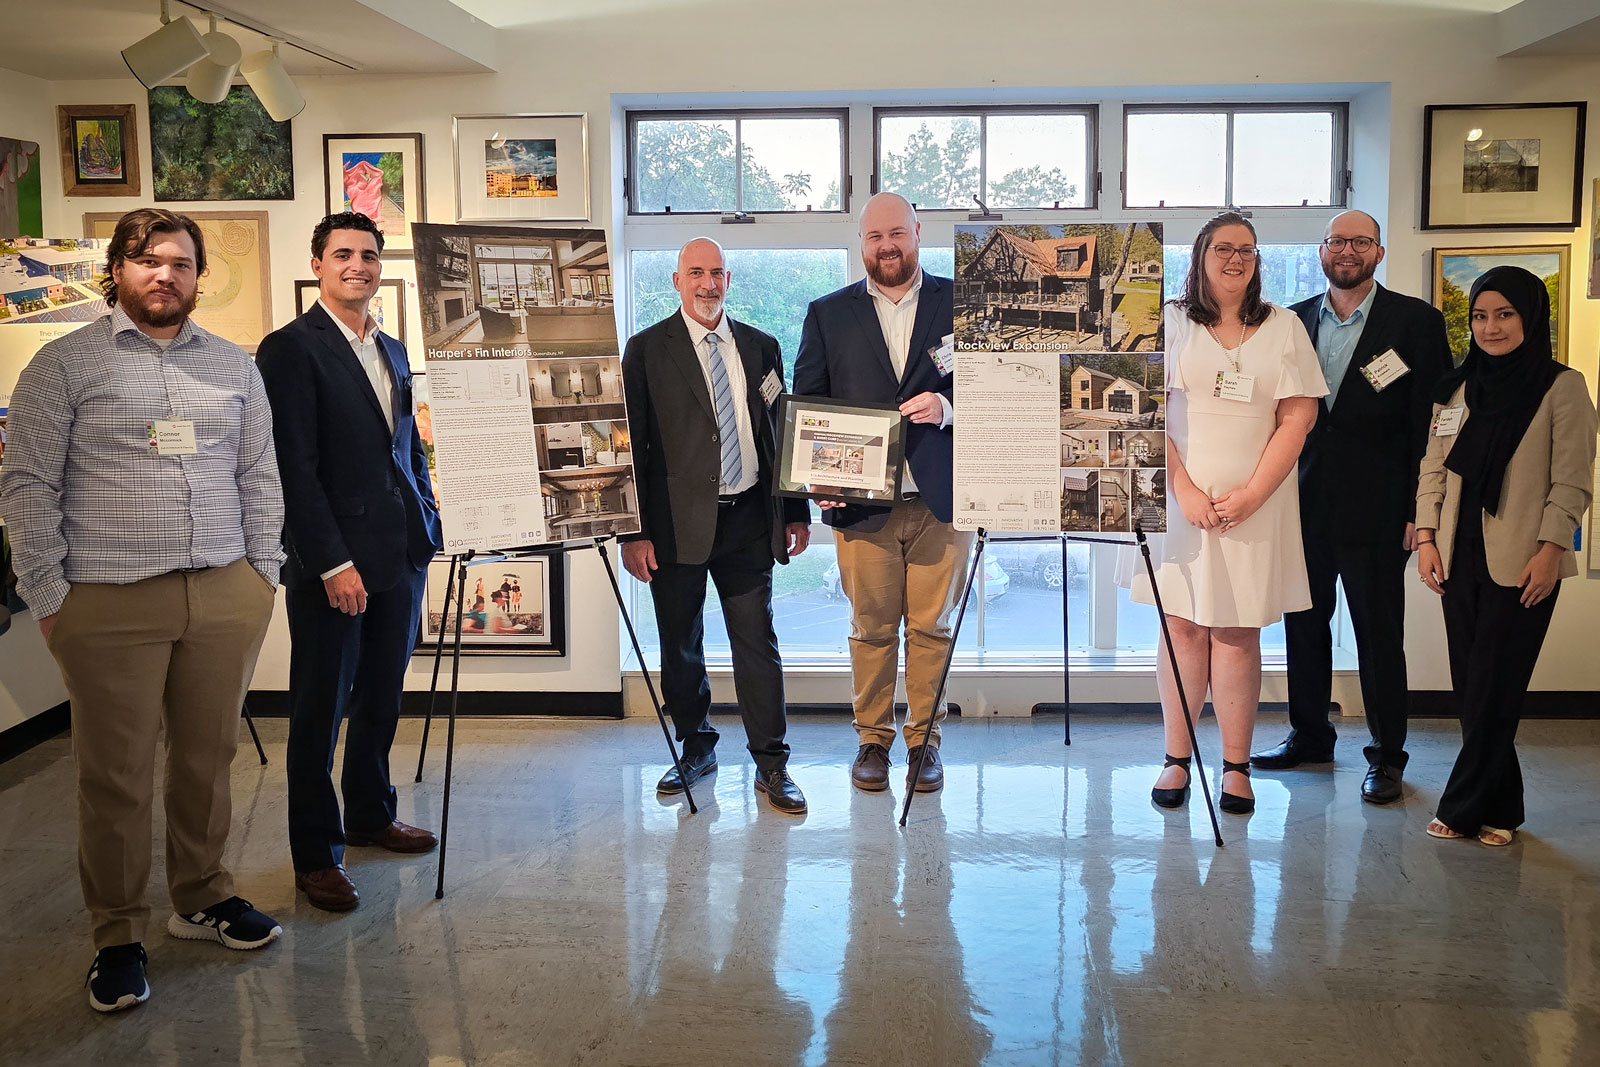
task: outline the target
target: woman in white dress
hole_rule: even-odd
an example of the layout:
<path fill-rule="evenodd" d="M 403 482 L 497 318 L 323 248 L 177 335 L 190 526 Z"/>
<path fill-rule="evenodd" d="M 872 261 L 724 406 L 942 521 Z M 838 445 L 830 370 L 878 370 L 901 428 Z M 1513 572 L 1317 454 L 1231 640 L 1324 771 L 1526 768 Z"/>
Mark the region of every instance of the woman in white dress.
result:
<path fill-rule="evenodd" d="M 1196 240 L 1184 296 L 1165 308 L 1168 454 L 1168 531 L 1162 542 L 1156 577 L 1189 707 L 1197 716 L 1209 687 L 1223 743 L 1222 810 L 1247 815 L 1256 804 L 1249 782 L 1248 757 L 1260 692 L 1260 628 L 1311 604 L 1300 533 L 1297 481 L 1292 474 L 1326 388 L 1315 351 L 1297 315 L 1262 301 L 1255 231 L 1242 215 L 1224 211 L 1205 225 Z M 1166 761 L 1151 798 L 1160 806 L 1177 808 L 1188 797 L 1191 746 L 1165 643 L 1157 653 L 1157 675 L 1165 725 Z M 1155 603 L 1147 576 L 1138 574 L 1130 594 L 1136 603 Z"/>

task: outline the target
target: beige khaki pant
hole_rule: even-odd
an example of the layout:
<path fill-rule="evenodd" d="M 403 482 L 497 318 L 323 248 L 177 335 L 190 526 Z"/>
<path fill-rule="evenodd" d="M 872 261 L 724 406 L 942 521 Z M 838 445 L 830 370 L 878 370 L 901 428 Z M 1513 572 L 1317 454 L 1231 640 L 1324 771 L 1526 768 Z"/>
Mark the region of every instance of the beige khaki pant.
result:
<path fill-rule="evenodd" d="M 854 724 L 861 742 L 892 746 L 895 735 L 894 702 L 899 663 L 899 635 L 902 618 L 905 625 L 905 674 L 909 713 L 903 731 L 908 747 L 921 743 L 931 717 L 934 724 L 930 743 L 937 746 L 947 705 L 933 706 L 951 637 L 950 618 L 963 592 L 974 535 L 937 520 L 919 498 L 896 504 L 883 528 L 870 534 L 844 529 L 835 530 L 842 587 L 852 606 L 850 648 L 853 683 Z"/>
<path fill-rule="evenodd" d="M 231 823 L 230 767 L 236 748 L 241 708 L 272 611 L 274 592 L 245 559 L 224 567 L 167 574 L 124 585 L 75 583 L 56 618 L 47 646 L 60 665 L 70 698 L 72 738 L 78 785 L 80 878 L 97 948 L 144 940 L 151 912 L 144 896 L 152 864 L 152 807 L 158 730 L 165 730 L 166 875 L 174 909 L 187 915 L 234 896 L 233 882 L 221 859 Z"/>

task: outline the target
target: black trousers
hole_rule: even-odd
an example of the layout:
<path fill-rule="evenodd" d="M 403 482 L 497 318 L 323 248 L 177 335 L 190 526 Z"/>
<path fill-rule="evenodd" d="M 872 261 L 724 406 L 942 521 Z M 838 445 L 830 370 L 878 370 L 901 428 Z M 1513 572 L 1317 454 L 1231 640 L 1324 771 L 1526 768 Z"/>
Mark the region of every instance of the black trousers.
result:
<path fill-rule="evenodd" d="M 1405 750 L 1409 704 L 1407 672 L 1404 650 L 1404 579 L 1409 555 L 1401 545 L 1384 542 L 1337 543 L 1308 535 L 1303 542 L 1313 607 L 1284 615 L 1291 736 L 1311 749 L 1332 749 L 1337 733 L 1329 721 L 1332 669 L 1331 621 L 1336 608 L 1336 580 L 1343 583 L 1356 641 L 1360 682 L 1371 743 L 1363 749 L 1370 766 L 1380 764 L 1402 770 L 1409 758 Z"/>
<path fill-rule="evenodd" d="M 788 757 L 783 676 L 771 610 L 773 560 L 766 509 L 768 503 L 759 488 L 741 494 L 733 504 L 718 507 L 718 524 L 710 556 L 705 563 L 689 564 L 661 561 L 649 584 L 660 634 L 662 693 L 685 758 L 712 754 L 719 735 L 709 722 L 711 690 L 703 653 L 703 606 L 708 575 L 715 585 L 722 606 L 731 647 L 735 687 L 751 755 L 761 772 L 786 766 Z"/>
<path fill-rule="evenodd" d="M 290 680 L 290 721 L 287 751 L 289 836 L 293 866 L 300 873 L 342 864 L 346 827 L 361 834 L 376 831 L 396 818 L 396 795 L 390 779 L 389 756 L 399 717 L 403 679 L 419 624 L 424 575 L 418 570 L 392 588 L 368 595 L 367 610 L 354 617 L 330 607 L 322 584 L 287 587 L 286 600 L 291 637 Z M 335 790 L 331 775 L 341 722 L 349 722 L 339 793 Z M 345 802 L 342 820 L 338 794 Z"/>
<path fill-rule="evenodd" d="M 1522 589 L 1497 585 L 1489 574 L 1482 542 L 1456 539 L 1450 576 L 1444 583 L 1443 609 L 1453 687 L 1462 726 L 1462 746 L 1438 805 L 1436 817 L 1453 830 L 1474 835 L 1482 826 L 1513 830 L 1524 822 L 1523 782 L 1514 744 L 1525 697 L 1560 590 L 1559 582 L 1548 598 L 1529 609 L 1520 604 Z"/>

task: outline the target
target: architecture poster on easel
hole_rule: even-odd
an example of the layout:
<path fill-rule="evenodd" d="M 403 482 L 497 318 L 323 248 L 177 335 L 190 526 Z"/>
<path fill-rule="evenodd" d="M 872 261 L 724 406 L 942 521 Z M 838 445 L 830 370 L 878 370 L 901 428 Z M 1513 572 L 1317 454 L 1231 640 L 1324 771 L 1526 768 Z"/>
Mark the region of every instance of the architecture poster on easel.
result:
<path fill-rule="evenodd" d="M 486 551 L 638 532 L 639 518 L 613 302 L 608 247 L 602 230 L 420 224 L 412 225 L 434 450 L 446 554 Z"/>
<path fill-rule="evenodd" d="M 955 228 L 955 392 L 960 417 L 955 424 L 955 527 L 1000 532 L 1088 532 L 1132 534 L 1135 519 L 1146 533 L 1166 530 L 1164 341 L 1161 316 L 1162 226 L 1158 223 L 1046 225 L 962 225 Z"/>

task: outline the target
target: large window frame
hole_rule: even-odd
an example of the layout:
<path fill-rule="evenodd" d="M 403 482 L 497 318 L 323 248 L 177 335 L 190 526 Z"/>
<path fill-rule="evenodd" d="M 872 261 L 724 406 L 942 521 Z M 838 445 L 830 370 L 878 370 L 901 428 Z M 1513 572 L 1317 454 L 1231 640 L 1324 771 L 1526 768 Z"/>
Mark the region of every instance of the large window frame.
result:
<path fill-rule="evenodd" d="M 1085 177 L 1087 202 L 1084 206 L 1003 208 L 1008 213 L 1039 212 L 1058 218 L 1067 214 L 1083 214 L 1099 211 L 1102 182 L 1100 167 L 1100 107 L 1093 103 L 1051 103 L 1047 104 L 990 104 L 923 106 L 885 106 L 872 108 L 872 148 L 870 189 L 873 194 L 881 191 L 882 123 L 885 118 L 935 117 L 940 118 L 973 117 L 979 120 L 979 189 L 988 203 L 988 119 L 995 116 L 1018 115 L 1047 115 L 1080 116 L 1086 120 Z M 966 207 L 917 207 L 920 215 L 948 216 L 975 211 L 977 204 Z"/>
<path fill-rule="evenodd" d="M 848 218 L 851 213 L 850 148 L 850 108 L 798 107 L 794 108 L 745 108 L 631 109 L 625 112 L 626 151 L 627 167 L 623 189 L 629 217 L 651 218 L 719 216 L 734 213 L 752 215 L 792 216 L 819 215 Z M 743 121 L 762 119 L 838 119 L 840 126 L 840 206 L 835 209 L 748 209 L 743 202 L 744 166 Z M 694 211 L 657 211 L 642 210 L 638 204 L 639 183 L 638 172 L 637 129 L 640 122 L 673 121 L 723 121 L 734 121 L 735 205 L 731 207 Z"/>
<path fill-rule="evenodd" d="M 1236 207 L 1265 210 L 1301 211 L 1323 213 L 1348 207 L 1351 179 L 1349 152 L 1349 103 L 1342 101 L 1302 101 L 1262 101 L 1227 103 L 1173 102 L 1130 102 L 1123 105 L 1121 121 L 1121 168 L 1119 179 L 1121 209 L 1126 212 L 1168 212 L 1179 214 Z M 1226 118 L 1224 203 L 1212 205 L 1176 205 L 1172 207 L 1128 204 L 1128 120 L 1138 114 L 1223 114 Z M 1330 203 L 1326 205 L 1239 203 L 1235 197 L 1235 120 L 1240 113 L 1329 113 L 1333 120 L 1330 182 Z"/>

